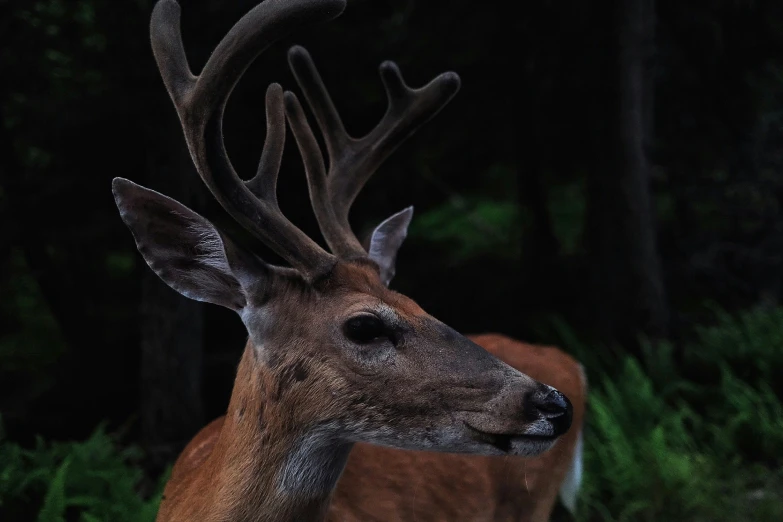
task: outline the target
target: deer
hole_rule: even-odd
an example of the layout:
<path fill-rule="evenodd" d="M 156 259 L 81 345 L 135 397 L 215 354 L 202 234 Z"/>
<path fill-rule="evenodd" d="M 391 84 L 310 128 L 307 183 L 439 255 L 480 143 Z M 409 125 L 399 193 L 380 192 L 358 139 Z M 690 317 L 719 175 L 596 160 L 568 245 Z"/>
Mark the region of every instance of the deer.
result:
<path fill-rule="evenodd" d="M 314 88 L 305 92 L 318 121 L 334 131 L 324 136 L 330 163 L 327 176 L 323 155 L 296 95 L 272 83 L 265 95 L 267 130 L 256 175 L 245 181 L 236 173 L 228 157 L 222 135 L 222 115 L 231 92 L 249 65 L 266 47 L 296 27 L 332 19 L 344 11 L 345 0 L 265 0 L 242 17 L 217 46 L 198 76 L 191 73 L 180 31 L 180 9 L 176 0 L 161 0 L 154 6 L 150 27 L 153 50 L 164 83 L 175 106 L 197 173 L 220 205 L 242 227 L 291 266 L 271 265 L 194 211 L 164 195 L 120 177 L 111 182 L 115 203 L 145 262 L 167 285 L 186 297 L 235 310 L 248 331 L 248 339 L 239 362 L 226 414 L 199 432 L 178 457 L 164 490 L 157 521 L 283 521 L 328 519 L 333 493 L 353 451 L 366 445 L 422 453 L 536 457 L 555 447 L 574 422 L 575 410 L 565 393 L 516 369 L 422 310 L 412 299 L 389 289 L 396 257 L 413 213 L 409 207 L 376 226 L 365 249 L 347 222 L 350 207 L 371 174 L 400 143 L 443 108 L 459 88 L 459 76 L 445 72 L 418 90 L 408 87 L 395 64 L 385 61 L 380 70 L 390 106 L 376 129 L 357 141 L 341 131 L 342 125 L 304 49 L 295 46 L 288 55 Z M 304 164 L 311 204 L 328 251 L 288 220 L 278 206 L 276 188 L 288 122 Z"/>
<path fill-rule="evenodd" d="M 517 457 L 475 456 L 419 451 L 409 451 L 363 443 L 355 444 L 337 486 L 326 519 L 336 522 L 380 520 L 384 521 L 503 520 L 542 522 L 548 521 L 558 497 L 569 512 L 574 513 L 582 472 L 582 431 L 587 381 L 583 368 L 573 357 L 554 347 L 525 344 L 500 334 L 482 334 L 467 337 L 472 341 L 514 368 L 561 391 L 570 398 L 573 406 L 572 426 L 555 447 L 537 457 Z M 289 51 L 289 65 L 310 106 L 327 145 L 339 158 L 340 143 L 351 143 L 339 115 L 309 53 L 304 48 L 296 46 Z M 385 258 L 383 283 L 388 286 L 394 275 L 394 261 L 412 218 L 412 208 L 386 219 L 378 228 L 388 230 L 394 225 L 398 240 Z M 182 453 L 181 462 L 198 461 L 217 439 L 225 418 L 220 417 L 201 430 L 190 446 Z"/>

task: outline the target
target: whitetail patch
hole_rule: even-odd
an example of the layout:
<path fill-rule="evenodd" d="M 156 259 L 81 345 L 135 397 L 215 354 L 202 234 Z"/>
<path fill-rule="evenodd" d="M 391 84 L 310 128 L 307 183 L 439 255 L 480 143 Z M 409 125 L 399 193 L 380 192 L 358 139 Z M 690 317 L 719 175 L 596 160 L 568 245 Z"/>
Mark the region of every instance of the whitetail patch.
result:
<path fill-rule="evenodd" d="M 583 478 L 583 436 L 581 430 L 577 437 L 572 460 L 565 478 L 559 491 L 559 496 L 564 506 L 568 511 L 574 515 L 576 514 L 576 505 Z"/>

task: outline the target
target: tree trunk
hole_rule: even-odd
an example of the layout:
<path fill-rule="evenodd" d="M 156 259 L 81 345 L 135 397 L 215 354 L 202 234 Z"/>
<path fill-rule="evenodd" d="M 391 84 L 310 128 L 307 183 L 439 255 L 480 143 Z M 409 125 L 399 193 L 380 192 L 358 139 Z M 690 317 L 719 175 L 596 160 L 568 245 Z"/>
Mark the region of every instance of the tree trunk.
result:
<path fill-rule="evenodd" d="M 204 423 L 201 392 L 202 374 L 204 315 L 203 304 L 183 297 L 165 284 L 148 267 L 143 266 L 141 311 L 141 356 L 140 387 L 142 440 L 148 452 L 148 464 L 152 470 L 158 470 L 169 463 Z M 198 211 L 201 198 L 199 188 L 200 180 L 195 172 L 183 141 L 173 124 L 161 130 L 161 137 L 155 141 L 158 149 L 150 159 L 150 187 L 163 193 Z M 152 137 L 158 133 L 152 129 Z"/>
<path fill-rule="evenodd" d="M 184 298 L 164 284 L 151 270 L 146 270 L 142 279 L 141 331 L 141 412 L 142 434 L 150 465 L 154 468 L 165 466 L 187 442 L 203 425 L 203 413 L 201 397 L 201 383 L 203 348 L 203 313 L 201 304 Z"/>
<path fill-rule="evenodd" d="M 535 135 L 535 126 L 530 124 L 526 127 L 530 131 L 520 142 L 519 151 L 515 162 L 518 166 L 517 176 L 518 198 L 520 205 L 528 210 L 530 218 L 529 226 L 523 228 L 520 240 L 522 244 L 520 266 L 522 274 L 521 278 L 524 298 L 518 300 L 521 317 L 528 316 L 532 313 L 551 312 L 556 306 L 559 295 L 554 289 L 558 288 L 556 281 L 560 276 L 560 245 L 554 230 L 554 226 L 548 207 L 548 191 L 543 179 L 540 143 Z"/>
<path fill-rule="evenodd" d="M 610 136 L 597 148 L 611 161 L 607 166 L 599 161 L 588 182 L 588 236 L 596 317 L 594 323 L 602 339 L 633 343 L 637 334 L 643 333 L 655 338 L 668 335 L 669 317 L 660 260 L 656 244 L 656 227 L 650 183 L 650 165 L 647 154 L 652 137 L 652 121 L 653 81 L 649 70 L 654 39 L 654 0 L 618 0 L 615 5 L 615 25 L 617 33 L 617 56 L 612 77 L 615 88 L 611 89 Z"/>
<path fill-rule="evenodd" d="M 538 313 L 549 313 L 557 307 L 559 295 L 552 290 L 558 287 L 555 282 L 560 278 L 560 245 L 549 209 L 549 194 L 545 179 L 546 161 L 551 158 L 553 139 L 545 132 L 551 97 L 546 86 L 552 72 L 553 60 L 541 50 L 553 45 L 550 28 L 553 11 L 546 6 L 536 6 L 523 20 L 509 19 L 511 27 L 500 31 L 498 56 L 504 57 L 508 49 L 519 49 L 518 64 L 523 73 L 523 80 L 510 82 L 503 86 L 509 90 L 506 96 L 511 101 L 513 109 L 510 115 L 515 120 L 506 127 L 516 131 L 504 138 L 513 163 L 517 166 L 517 200 L 522 208 L 527 210 L 529 219 L 528 226 L 522 228 L 520 269 L 523 298 L 518 300 L 519 312 L 522 317 Z"/>

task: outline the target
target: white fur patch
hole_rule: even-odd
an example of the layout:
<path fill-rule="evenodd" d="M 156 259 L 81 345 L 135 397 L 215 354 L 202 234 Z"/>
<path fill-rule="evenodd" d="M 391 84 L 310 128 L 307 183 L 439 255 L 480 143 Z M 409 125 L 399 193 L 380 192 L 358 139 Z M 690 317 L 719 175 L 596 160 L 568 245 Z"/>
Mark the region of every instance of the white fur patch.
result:
<path fill-rule="evenodd" d="M 568 511 L 575 515 L 576 508 L 576 504 L 583 477 L 583 436 L 581 430 L 576 442 L 573 459 L 567 474 L 560 488 L 559 494 L 561 502 Z"/>
<path fill-rule="evenodd" d="M 285 494 L 298 496 L 304 498 L 317 498 L 328 496 L 335 487 L 347 461 L 352 445 L 340 439 L 335 428 L 330 426 L 324 426 L 306 435 L 298 442 L 297 446 L 288 457 L 279 475 L 279 489 Z"/>
<path fill-rule="evenodd" d="M 189 230 L 198 236 L 199 240 L 196 247 L 198 252 L 197 257 L 200 263 L 226 273 L 230 273 L 230 269 L 225 254 L 223 242 L 220 236 L 214 228 L 210 227 L 205 227 L 198 223 L 194 223 L 189 226 Z"/>
<path fill-rule="evenodd" d="M 196 258 L 203 264 L 221 271 L 230 273 L 230 269 L 225 255 L 224 244 L 217 230 L 208 222 L 202 222 L 188 215 L 172 210 L 171 213 L 188 222 L 187 231 L 198 237 L 198 241 L 195 246 L 197 252 Z"/>
<path fill-rule="evenodd" d="M 568 511 L 575 514 L 578 495 L 583 478 L 583 427 L 580 427 L 570 468 L 561 486 L 559 494 L 561 502 Z M 579 364 L 580 370 L 580 376 L 582 381 L 584 397 L 587 393 L 587 377 L 583 366 Z"/>

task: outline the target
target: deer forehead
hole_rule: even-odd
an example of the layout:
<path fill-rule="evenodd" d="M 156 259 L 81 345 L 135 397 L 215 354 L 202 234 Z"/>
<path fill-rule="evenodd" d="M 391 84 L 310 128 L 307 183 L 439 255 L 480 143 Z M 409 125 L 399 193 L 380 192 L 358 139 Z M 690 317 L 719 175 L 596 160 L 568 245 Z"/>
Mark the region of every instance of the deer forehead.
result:
<path fill-rule="evenodd" d="M 321 286 L 326 302 L 336 294 L 343 298 L 337 304 L 349 315 L 360 311 L 364 308 L 373 310 L 384 319 L 388 318 L 391 322 L 408 321 L 429 317 L 427 313 L 414 301 L 408 297 L 389 289 L 381 282 L 376 267 L 362 262 L 350 263 L 338 262 L 330 277 Z"/>

